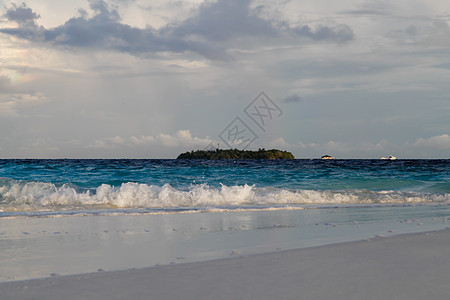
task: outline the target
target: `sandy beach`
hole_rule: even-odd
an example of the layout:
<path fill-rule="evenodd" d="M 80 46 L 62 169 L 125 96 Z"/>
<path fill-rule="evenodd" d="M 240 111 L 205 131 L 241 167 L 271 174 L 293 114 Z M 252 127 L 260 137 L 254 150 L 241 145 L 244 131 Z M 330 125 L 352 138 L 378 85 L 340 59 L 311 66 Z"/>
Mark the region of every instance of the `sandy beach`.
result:
<path fill-rule="evenodd" d="M 100 271 L 116 271 L 174 264 L 206 261 L 312 247 L 368 239 L 378 236 L 389 236 L 445 229 L 449 225 L 447 205 L 436 206 L 386 207 L 368 207 L 333 209 L 274 210 L 168 214 L 83 216 L 55 217 L 0 218 L 0 282 L 39 279 L 49 277 L 93 273 Z"/>
<path fill-rule="evenodd" d="M 195 299 L 409 299 L 446 299 L 450 293 L 448 278 L 450 271 L 450 229 L 437 231 L 376 238 L 361 241 L 246 256 L 203 262 L 161 266 L 123 271 L 105 272 L 23 281 L 0 283 L 2 299 Z"/>

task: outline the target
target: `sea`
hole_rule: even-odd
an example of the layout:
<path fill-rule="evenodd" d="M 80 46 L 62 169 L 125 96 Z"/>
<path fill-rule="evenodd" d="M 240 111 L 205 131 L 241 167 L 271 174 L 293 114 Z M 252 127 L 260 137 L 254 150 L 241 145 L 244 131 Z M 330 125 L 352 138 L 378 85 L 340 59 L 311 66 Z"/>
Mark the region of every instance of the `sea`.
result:
<path fill-rule="evenodd" d="M 281 160 L 187 160 L 153 159 L 13 159 L 0 161 L 0 218 L 96 215 L 186 213 L 242 210 L 350 208 L 365 207 L 440 206 L 447 208 L 450 203 L 450 159 L 416 160 L 381 160 L 357 159 L 331 160 L 309 159 Z"/>
<path fill-rule="evenodd" d="M 445 229 L 450 227 L 450 160 L 322 160 L 318 159 L 272 160 L 163 160 L 141 159 L 88 160 L 72 159 L 22 160 L 0 160 L 0 282 L 41 278 L 74 274 L 121 270 L 227 258 L 361 240 L 384 238 L 395 235 Z"/>

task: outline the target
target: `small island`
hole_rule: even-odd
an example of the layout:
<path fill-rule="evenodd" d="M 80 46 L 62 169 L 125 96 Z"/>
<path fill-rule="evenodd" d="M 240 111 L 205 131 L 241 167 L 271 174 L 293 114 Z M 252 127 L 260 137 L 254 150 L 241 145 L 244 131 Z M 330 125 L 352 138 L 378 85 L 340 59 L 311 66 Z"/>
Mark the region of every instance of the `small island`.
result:
<path fill-rule="evenodd" d="M 259 149 L 258 151 L 245 150 L 231 149 L 223 150 L 225 149 L 217 149 L 215 150 L 199 150 L 187 152 L 180 154 L 176 159 L 293 159 L 295 158 L 292 153 L 275 149 L 267 150 L 263 149 Z"/>

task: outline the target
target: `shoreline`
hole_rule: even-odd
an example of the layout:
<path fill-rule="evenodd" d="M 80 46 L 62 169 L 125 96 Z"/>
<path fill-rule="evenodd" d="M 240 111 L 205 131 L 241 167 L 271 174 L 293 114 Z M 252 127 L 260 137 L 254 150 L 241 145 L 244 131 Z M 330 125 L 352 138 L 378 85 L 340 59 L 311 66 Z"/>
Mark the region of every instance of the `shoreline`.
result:
<path fill-rule="evenodd" d="M 450 228 L 420 233 L 405 234 L 305 248 L 289 250 L 199 262 L 194 262 L 120 271 L 102 272 L 0 283 L 0 292 L 8 299 L 121 299 L 125 297 L 163 299 L 296 299 L 443 299 L 450 294 L 448 279 L 450 267 Z"/>
<path fill-rule="evenodd" d="M 163 215 L 193 214 L 210 213 L 254 212 L 275 211 L 306 210 L 335 209 L 372 208 L 394 208 L 426 206 L 444 206 L 449 205 L 449 202 L 415 202 L 409 203 L 393 202 L 391 203 L 336 203 L 314 204 L 310 203 L 300 204 L 282 204 L 266 205 L 265 207 L 247 206 L 239 206 L 227 208 L 202 206 L 196 207 L 182 207 L 182 209 L 174 208 L 123 208 L 119 207 L 109 208 L 95 208 L 83 209 L 72 208 L 57 210 L 24 210 L 20 211 L 0 209 L 0 220 L 51 218 L 84 217 L 89 217 L 100 216 L 105 217 L 109 216 L 113 217 L 122 216 L 140 216 Z"/>
<path fill-rule="evenodd" d="M 9 282 L 96 272 L 101 271 L 115 271 L 174 264 L 207 261 L 218 259 L 303 248 L 369 239 L 378 236 L 392 236 L 402 234 L 423 232 L 443 229 L 449 226 L 449 205 L 441 206 L 382 207 L 335 209 L 320 209 L 245 211 L 187 214 L 97 216 L 52 218 L 0 219 L 0 282 Z"/>

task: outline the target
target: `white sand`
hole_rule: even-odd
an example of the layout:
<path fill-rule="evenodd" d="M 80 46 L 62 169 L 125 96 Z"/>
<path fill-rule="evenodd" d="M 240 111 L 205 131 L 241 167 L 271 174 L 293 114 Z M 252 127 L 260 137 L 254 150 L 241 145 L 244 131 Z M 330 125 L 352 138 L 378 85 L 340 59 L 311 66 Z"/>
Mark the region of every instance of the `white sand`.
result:
<path fill-rule="evenodd" d="M 25 281 L 0 283 L 0 299 L 195 299 L 399 299 L 449 299 L 450 291 L 450 230 L 446 230 L 382 238 L 324 246 L 204 262 L 173 265 L 126 271 L 102 272 Z"/>

